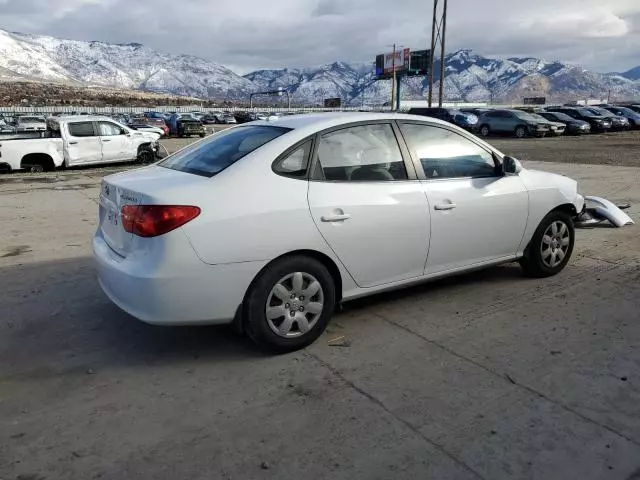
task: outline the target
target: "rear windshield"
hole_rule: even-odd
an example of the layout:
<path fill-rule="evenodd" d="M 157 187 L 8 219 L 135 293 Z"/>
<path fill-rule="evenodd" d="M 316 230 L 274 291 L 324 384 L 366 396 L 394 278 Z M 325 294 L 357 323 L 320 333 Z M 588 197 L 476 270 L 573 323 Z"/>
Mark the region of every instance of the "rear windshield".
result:
<path fill-rule="evenodd" d="M 176 154 L 159 163 L 160 166 L 207 177 L 211 177 L 222 171 L 245 156 L 274 139 L 291 130 L 287 128 L 270 126 L 242 126 L 223 131 Z"/>

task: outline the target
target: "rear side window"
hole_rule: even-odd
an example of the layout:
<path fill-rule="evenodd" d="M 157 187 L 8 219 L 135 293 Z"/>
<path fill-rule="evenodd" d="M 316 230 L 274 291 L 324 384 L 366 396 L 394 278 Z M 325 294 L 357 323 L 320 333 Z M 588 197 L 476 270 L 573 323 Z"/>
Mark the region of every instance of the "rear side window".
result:
<path fill-rule="evenodd" d="M 279 174 L 284 176 L 288 176 L 296 178 L 304 178 L 306 175 L 312 142 L 309 140 L 289 154 L 277 161 L 274 165 L 274 171 Z"/>
<path fill-rule="evenodd" d="M 255 150 L 263 146 L 272 140 L 281 136 L 291 130 L 286 127 L 262 126 L 245 126 L 230 129 L 211 136 L 206 140 L 169 157 L 158 165 L 163 167 L 207 177 L 212 177 Z"/>
<path fill-rule="evenodd" d="M 74 137 L 89 137 L 96 136 L 95 134 L 93 122 L 79 122 L 75 123 L 69 123 L 68 127 L 69 129 L 69 134 Z"/>

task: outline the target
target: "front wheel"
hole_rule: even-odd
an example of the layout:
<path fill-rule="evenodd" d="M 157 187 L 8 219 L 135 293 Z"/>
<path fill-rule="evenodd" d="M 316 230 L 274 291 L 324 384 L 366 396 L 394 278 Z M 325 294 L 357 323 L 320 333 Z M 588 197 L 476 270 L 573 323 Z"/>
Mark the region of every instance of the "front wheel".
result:
<path fill-rule="evenodd" d="M 149 164 L 154 162 L 155 158 L 155 154 L 153 150 L 149 147 L 141 147 L 138 153 L 137 159 L 139 163 L 144 164 Z"/>
<path fill-rule="evenodd" d="M 488 125 L 482 125 L 480 128 L 479 133 L 480 131 L 481 136 L 486 137 L 488 137 L 490 134 L 490 129 Z"/>
<path fill-rule="evenodd" d="M 518 138 L 524 138 L 526 135 L 526 130 L 524 127 L 520 126 L 515 129 L 515 136 Z"/>
<path fill-rule="evenodd" d="M 533 277 L 541 278 L 555 275 L 562 271 L 567 264 L 572 254 L 575 241 L 575 231 L 572 217 L 564 212 L 558 211 L 553 211 L 544 218 L 536 230 L 526 251 L 524 257 L 520 259 L 520 264 L 526 274 Z"/>
<path fill-rule="evenodd" d="M 276 260 L 259 275 L 250 288 L 244 303 L 244 324 L 247 335 L 262 348 L 280 353 L 288 352 L 300 349 L 314 342 L 324 331 L 333 313 L 335 306 L 335 284 L 331 275 L 325 266 L 313 258 L 305 256 L 293 256 Z"/>

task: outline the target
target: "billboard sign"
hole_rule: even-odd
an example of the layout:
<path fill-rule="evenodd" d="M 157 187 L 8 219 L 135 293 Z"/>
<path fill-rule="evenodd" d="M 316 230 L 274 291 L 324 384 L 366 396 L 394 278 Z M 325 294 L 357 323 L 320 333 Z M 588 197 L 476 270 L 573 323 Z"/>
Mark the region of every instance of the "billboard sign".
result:
<path fill-rule="evenodd" d="M 523 104 L 526 105 L 545 105 L 546 103 L 546 98 L 544 97 L 529 97 L 523 99 Z"/>
<path fill-rule="evenodd" d="M 337 97 L 335 98 L 328 98 L 324 99 L 324 107 L 327 108 L 340 108 L 341 106 L 341 98 Z"/>
<path fill-rule="evenodd" d="M 384 60 L 383 73 L 386 74 L 393 73 L 394 67 L 396 72 L 402 71 L 408 69 L 410 64 L 410 51 L 409 47 L 404 49 L 398 50 L 395 51 L 395 60 L 394 57 L 394 52 L 384 54 Z"/>

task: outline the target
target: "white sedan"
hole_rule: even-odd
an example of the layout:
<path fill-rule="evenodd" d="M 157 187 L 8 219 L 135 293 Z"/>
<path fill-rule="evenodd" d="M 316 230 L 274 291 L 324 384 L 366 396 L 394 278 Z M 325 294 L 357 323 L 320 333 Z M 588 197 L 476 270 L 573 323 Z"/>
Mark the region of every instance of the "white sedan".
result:
<path fill-rule="evenodd" d="M 151 166 L 106 177 L 101 186 L 99 227 L 93 241 L 101 286 L 110 299 L 128 313 L 147 323 L 170 325 L 238 323 L 257 344 L 278 351 L 291 351 L 309 345 L 323 332 L 339 302 L 495 264 L 519 261 L 527 275 L 542 277 L 558 274 L 569 261 L 574 245 L 574 219 L 585 205 L 574 180 L 550 173 L 523 169 L 519 162 L 458 127 L 435 119 L 401 114 L 327 113 L 284 117 L 274 121 L 260 121 L 231 128 L 192 145 Z"/>

